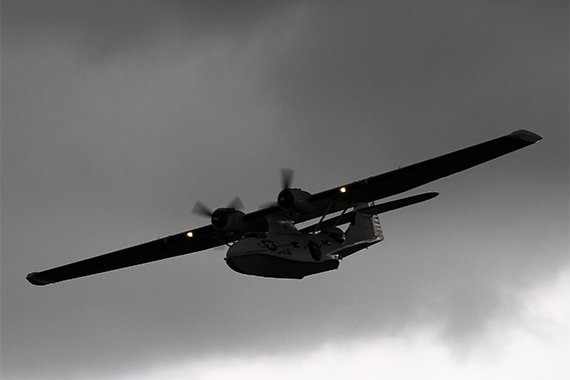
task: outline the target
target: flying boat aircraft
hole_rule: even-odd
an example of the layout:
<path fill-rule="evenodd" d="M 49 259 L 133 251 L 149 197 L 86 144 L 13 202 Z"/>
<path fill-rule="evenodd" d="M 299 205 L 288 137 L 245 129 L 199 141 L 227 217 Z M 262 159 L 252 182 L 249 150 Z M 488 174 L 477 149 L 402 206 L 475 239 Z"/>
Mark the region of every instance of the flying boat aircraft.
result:
<path fill-rule="evenodd" d="M 194 212 L 210 217 L 210 224 L 135 246 L 39 272 L 27 274 L 27 280 L 34 285 L 45 285 L 205 250 L 224 245 L 229 246 L 225 260 L 229 267 L 239 273 L 264 277 L 297 279 L 338 268 L 341 260 L 384 239 L 378 215 L 390 211 L 434 198 L 438 193 L 428 192 L 378 204 L 375 201 L 402 193 L 433 181 L 467 169 L 530 145 L 542 139 L 538 134 L 524 130 L 519 130 L 504 136 L 415 164 L 316 193 L 292 187 L 293 172 L 289 169 L 282 170 L 282 188 L 275 203 L 249 213 L 241 212 L 242 203 L 237 197 L 230 205 L 212 211 L 201 202 L 196 202 Z M 296 226 L 306 222 L 310 224 L 301 228 Z M 339 227 L 349 224 L 345 231 Z"/>

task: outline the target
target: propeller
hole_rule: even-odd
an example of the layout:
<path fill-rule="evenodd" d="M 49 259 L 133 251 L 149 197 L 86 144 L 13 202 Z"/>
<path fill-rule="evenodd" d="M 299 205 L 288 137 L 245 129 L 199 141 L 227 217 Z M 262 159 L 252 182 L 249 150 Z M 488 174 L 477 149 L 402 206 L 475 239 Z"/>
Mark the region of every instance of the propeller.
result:
<path fill-rule="evenodd" d="M 239 210 L 244 208 L 244 205 L 240 198 L 237 195 L 227 207 L 228 208 L 232 209 Z"/>
<path fill-rule="evenodd" d="M 294 170 L 292 169 L 283 168 L 282 170 L 281 168 L 281 177 L 282 189 L 286 189 L 291 187 L 294 174 Z"/>
<path fill-rule="evenodd" d="M 289 168 L 282 168 L 281 171 L 281 185 L 282 191 L 291 187 L 294 175 L 294 170 Z M 275 206 L 277 205 L 277 202 L 266 202 L 268 203 L 259 204 L 258 209 L 262 209 Z"/>
<path fill-rule="evenodd" d="M 196 201 L 196 202 L 192 210 L 193 213 L 211 218 L 214 213 L 210 208 L 200 201 Z M 228 205 L 226 208 L 231 209 L 239 210 L 244 208 L 244 205 L 240 198 L 236 196 Z"/>
<path fill-rule="evenodd" d="M 203 203 L 197 200 L 192 210 L 193 213 L 196 214 L 204 216 L 211 217 L 213 213 L 213 211 Z"/>

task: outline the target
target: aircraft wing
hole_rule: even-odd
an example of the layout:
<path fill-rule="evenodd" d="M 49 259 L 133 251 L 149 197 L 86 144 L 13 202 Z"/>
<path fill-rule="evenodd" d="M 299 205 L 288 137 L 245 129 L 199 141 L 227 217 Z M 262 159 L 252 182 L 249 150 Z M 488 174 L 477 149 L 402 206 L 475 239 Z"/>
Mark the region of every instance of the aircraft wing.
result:
<path fill-rule="evenodd" d="M 310 212 L 299 214 L 285 212 L 275 205 L 243 215 L 243 221 L 247 227 L 245 232 L 264 232 L 268 230 L 266 217 L 273 216 L 291 219 L 295 223 L 307 221 L 331 213 L 347 209 L 359 203 L 372 201 L 398 194 L 433 181 L 467 169 L 540 141 L 541 137 L 529 131 L 521 130 L 498 138 L 425 161 L 349 184 L 311 195 L 309 200 L 313 208 Z M 106 254 L 40 272 L 28 273 L 27 280 L 36 285 L 43 285 L 145 263 L 204 250 L 225 244 L 239 239 L 241 235 L 223 232 L 215 229 L 211 224 L 191 231 L 193 236 L 188 236 L 189 231 Z M 373 213 L 385 212 L 381 208 L 392 209 L 423 200 L 412 197 L 372 207 L 369 211 Z"/>
<path fill-rule="evenodd" d="M 439 179 L 459 172 L 481 164 L 530 145 L 542 139 L 538 134 L 524 130 L 520 130 L 507 135 L 415 164 L 365 179 L 365 180 L 346 185 L 347 195 L 356 200 L 370 201 L 387 197 L 401 193 Z M 331 190 L 316 194 L 311 197 L 312 201 L 333 197 L 338 197 L 338 189 Z"/>
<path fill-rule="evenodd" d="M 519 130 L 507 135 L 408 166 L 318 193 L 311 195 L 309 199 L 314 208 L 311 212 L 300 214 L 292 214 L 286 215 L 297 223 L 307 221 L 321 216 L 325 213 L 332 213 L 343 210 L 358 203 L 373 201 L 392 196 L 412 189 L 444 177 L 460 172 L 533 144 L 543 138 L 532 132 L 524 130 Z M 265 215 L 277 214 L 280 210 L 278 206 L 272 206 L 267 208 L 250 213 L 246 215 L 248 220 L 258 218 Z"/>
<path fill-rule="evenodd" d="M 209 225 L 192 230 L 192 238 L 184 232 L 124 249 L 58 267 L 40 272 L 34 272 L 27 275 L 27 280 L 34 285 L 45 285 L 71 279 L 141 264 L 213 248 L 235 240 L 236 236 L 230 237 L 218 231 L 213 226 Z"/>

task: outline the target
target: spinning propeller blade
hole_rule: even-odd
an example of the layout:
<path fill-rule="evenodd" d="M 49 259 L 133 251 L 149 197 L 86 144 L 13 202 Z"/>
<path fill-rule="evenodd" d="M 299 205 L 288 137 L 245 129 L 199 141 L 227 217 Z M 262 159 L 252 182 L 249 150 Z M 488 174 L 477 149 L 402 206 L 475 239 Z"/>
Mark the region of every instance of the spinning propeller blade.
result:
<path fill-rule="evenodd" d="M 244 208 L 244 205 L 240 198 L 236 196 L 232 201 L 227 207 L 227 208 L 239 210 Z"/>
<path fill-rule="evenodd" d="M 287 189 L 291 187 L 293 178 L 294 176 L 294 170 L 292 169 L 286 168 L 282 168 L 281 171 L 281 189 L 283 190 Z M 277 202 L 268 202 L 262 204 L 258 206 L 258 209 L 262 209 L 272 207 L 277 205 Z"/>
<path fill-rule="evenodd" d="M 211 217 L 213 213 L 211 209 L 201 202 L 197 201 L 194 206 L 192 210 L 193 213 L 204 216 Z"/>
<path fill-rule="evenodd" d="M 282 170 L 281 168 L 281 175 L 282 189 L 286 189 L 291 187 L 294 174 L 294 170 L 292 169 L 283 168 Z"/>
<path fill-rule="evenodd" d="M 196 201 L 196 202 L 192 210 L 193 213 L 211 218 L 214 212 L 210 208 L 200 201 Z M 244 208 L 244 205 L 240 198 L 236 196 L 229 204 L 226 208 L 231 209 L 239 210 Z"/>

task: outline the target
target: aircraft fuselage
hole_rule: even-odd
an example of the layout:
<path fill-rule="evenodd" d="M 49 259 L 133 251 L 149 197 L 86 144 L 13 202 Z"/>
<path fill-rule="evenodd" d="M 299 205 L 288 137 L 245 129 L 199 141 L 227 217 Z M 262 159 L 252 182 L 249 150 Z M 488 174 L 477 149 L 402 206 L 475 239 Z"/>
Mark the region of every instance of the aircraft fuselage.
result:
<path fill-rule="evenodd" d="M 376 243 L 382 239 L 376 237 L 372 239 L 357 241 L 345 240 L 344 236 L 340 237 L 325 233 L 319 233 L 313 234 L 297 232 L 291 233 L 268 233 L 261 237 L 247 237 L 240 240 L 231 246 L 227 252 L 226 263 L 230 268 L 239 273 L 264 277 L 300 279 L 306 276 L 337 269 L 342 258 L 352 253 Z"/>

